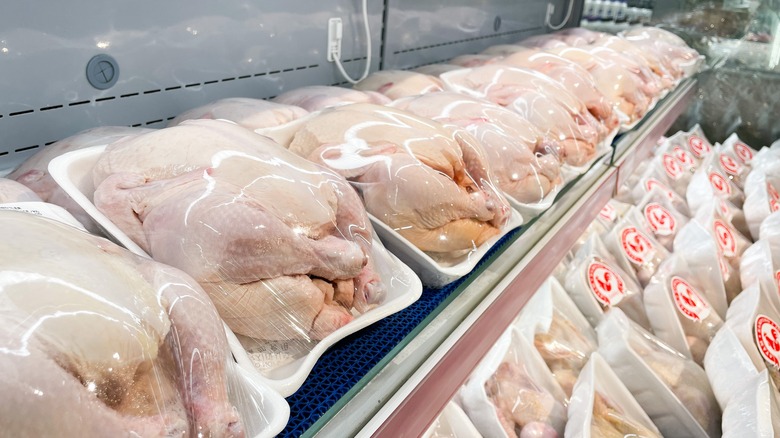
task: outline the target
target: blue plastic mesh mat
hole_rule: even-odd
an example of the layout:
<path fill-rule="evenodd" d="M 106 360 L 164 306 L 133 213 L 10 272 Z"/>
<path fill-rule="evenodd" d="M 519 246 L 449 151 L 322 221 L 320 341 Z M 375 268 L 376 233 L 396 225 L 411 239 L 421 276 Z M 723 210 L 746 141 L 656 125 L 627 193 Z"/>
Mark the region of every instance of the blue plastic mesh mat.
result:
<path fill-rule="evenodd" d="M 420 299 L 405 309 L 379 321 L 364 329 L 342 340 L 323 354 L 304 383 L 298 391 L 287 399 L 291 410 L 290 419 L 286 427 L 278 436 L 283 437 L 298 437 L 304 433 L 344 395 L 429 315 L 473 275 L 478 275 L 483 266 L 517 237 L 520 229 L 516 229 L 504 236 L 486 255 L 470 274 L 439 289 L 424 288 Z"/>

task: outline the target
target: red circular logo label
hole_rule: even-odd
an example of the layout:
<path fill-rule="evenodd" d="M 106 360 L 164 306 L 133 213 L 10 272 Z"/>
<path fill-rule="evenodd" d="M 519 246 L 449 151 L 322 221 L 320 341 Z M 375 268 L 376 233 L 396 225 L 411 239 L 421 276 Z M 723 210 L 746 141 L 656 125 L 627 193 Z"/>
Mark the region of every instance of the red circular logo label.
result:
<path fill-rule="evenodd" d="M 599 214 L 600 217 L 609 222 L 613 222 L 615 219 L 617 215 L 617 213 L 615 209 L 611 204 L 607 203 L 602 209 Z"/>
<path fill-rule="evenodd" d="M 709 174 L 709 179 L 714 190 L 719 194 L 727 196 L 731 194 L 731 188 L 728 181 L 719 172 L 713 172 Z"/>
<path fill-rule="evenodd" d="M 591 290 L 596 298 L 602 305 L 607 306 L 615 305 L 620 302 L 625 294 L 625 285 L 623 279 L 607 265 L 597 261 L 592 261 L 588 268 L 588 282 Z"/>
<path fill-rule="evenodd" d="M 689 283 L 679 277 L 675 276 L 671 278 L 671 288 L 675 303 L 679 311 L 687 318 L 697 322 L 702 320 L 708 316 L 710 312 L 710 307 L 701 297 Z"/>
<path fill-rule="evenodd" d="M 673 234 L 676 227 L 676 222 L 673 216 L 662 205 L 655 203 L 650 203 L 645 206 L 644 212 L 646 220 L 655 234 L 665 236 Z"/>
<path fill-rule="evenodd" d="M 669 200 L 674 201 L 675 199 L 675 193 L 673 192 L 660 182 L 653 178 L 649 178 L 646 182 L 646 187 L 648 191 L 652 191 L 653 187 L 657 187 L 664 192 Z"/>
<path fill-rule="evenodd" d="M 775 274 L 775 279 L 777 284 L 778 292 L 779 294 L 780 292 L 780 270 L 778 270 Z"/>
<path fill-rule="evenodd" d="M 735 142 L 733 148 L 737 156 L 743 163 L 747 163 L 753 159 L 753 153 L 751 148 L 745 144 L 740 142 Z"/>
<path fill-rule="evenodd" d="M 685 166 L 689 168 L 695 166 L 695 162 L 693 158 L 690 154 L 679 146 L 675 146 L 673 150 L 674 156 Z"/>
<path fill-rule="evenodd" d="M 780 211 L 780 194 L 774 187 L 770 182 L 767 182 L 767 192 L 768 194 L 770 211 L 775 212 Z"/>
<path fill-rule="evenodd" d="M 672 156 L 668 154 L 663 154 L 662 159 L 664 168 L 667 174 L 671 179 L 675 180 L 679 179 L 682 175 L 684 171 L 681 166 L 679 162 Z"/>
<path fill-rule="evenodd" d="M 719 158 L 720 163 L 722 168 L 729 174 L 734 175 L 738 175 L 741 170 L 741 167 L 739 163 L 729 155 L 721 154 Z"/>
<path fill-rule="evenodd" d="M 755 333 L 756 343 L 761 353 L 765 360 L 776 367 L 780 367 L 780 328 L 777 323 L 767 316 L 759 314 L 756 319 L 755 326 Z"/>
<path fill-rule="evenodd" d="M 691 150 L 696 157 L 700 158 L 710 153 L 711 149 L 709 144 L 700 137 L 696 135 L 691 135 L 688 142 Z"/>
<path fill-rule="evenodd" d="M 716 219 L 713 224 L 713 229 L 720 248 L 726 257 L 734 257 L 736 254 L 736 240 L 732 231 L 723 221 Z"/>
<path fill-rule="evenodd" d="M 637 264 L 643 264 L 649 259 L 653 251 L 653 247 L 649 239 L 634 226 L 624 228 L 621 233 L 621 240 L 623 251 L 628 258 L 633 262 Z"/>

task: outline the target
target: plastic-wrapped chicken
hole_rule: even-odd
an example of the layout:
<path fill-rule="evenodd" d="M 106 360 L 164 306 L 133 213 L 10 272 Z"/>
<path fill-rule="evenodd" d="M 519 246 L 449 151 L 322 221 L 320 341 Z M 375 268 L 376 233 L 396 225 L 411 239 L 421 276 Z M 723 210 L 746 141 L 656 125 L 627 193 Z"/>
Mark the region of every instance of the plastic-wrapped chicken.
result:
<path fill-rule="evenodd" d="M 22 184 L 10 179 L 0 178 L 0 210 L 18 211 L 56 220 L 86 231 L 84 227 L 79 221 L 74 218 L 72 214 L 60 206 L 44 202 L 41 199 L 33 190 Z"/>
<path fill-rule="evenodd" d="M 521 115 L 547 135 L 557 140 L 560 147 L 558 153 L 563 162 L 574 167 L 584 167 L 605 152 L 599 143 L 609 134 L 588 111 L 584 104 L 555 81 L 536 71 L 493 64 L 470 69 L 463 69 L 442 74 L 441 79 L 449 89 L 490 101 L 509 108 Z"/>
<path fill-rule="evenodd" d="M 657 52 L 650 50 L 645 50 L 637 45 L 625 39 L 611 35 L 602 35 L 591 43 L 592 46 L 597 46 L 606 47 L 630 57 L 650 69 L 656 76 L 660 78 L 662 88 L 666 90 L 673 88 L 678 80 L 683 77 L 683 72 L 675 67 L 667 58 L 663 57 Z"/>
<path fill-rule="evenodd" d="M 639 282 L 643 287 L 647 284 L 662 262 L 669 256 L 669 252 L 650 234 L 650 227 L 645 221 L 643 216 L 636 207 L 632 207 L 603 238 L 604 244 L 624 271 L 633 272 Z"/>
<path fill-rule="evenodd" d="M 664 246 L 668 251 L 672 251 L 674 239 L 678 231 L 687 224 L 690 218 L 678 211 L 673 205 L 666 195 L 659 188 L 655 187 L 647 193 L 636 205 L 644 217 L 645 221 L 656 240 Z"/>
<path fill-rule="evenodd" d="M 480 433 L 485 437 L 506 438 L 554 438 L 562 436 L 566 421 L 565 396 L 538 353 L 520 333 L 511 327 L 501 337 L 476 368 L 460 390 L 458 396 L 462 406 Z"/>
<path fill-rule="evenodd" d="M 251 130 L 276 126 L 284 124 L 308 114 L 306 110 L 296 106 L 282 104 L 259 99 L 245 98 L 226 98 L 189 110 L 179 115 L 169 122 L 168 127 L 179 125 L 185 120 L 198 119 L 222 119 L 230 121 Z"/>
<path fill-rule="evenodd" d="M 776 308 L 780 309 L 780 237 L 776 236 L 772 238 L 760 239 L 744 251 L 740 264 L 740 277 L 742 288 L 745 289 L 759 283 L 761 284 L 765 291 L 769 292 L 769 296 Z"/>
<path fill-rule="evenodd" d="M 454 129 L 464 129 L 480 142 L 499 186 L 510 198 L 524 216 L 534 216 L 550 206 L 562 183 L 559 163 L 553 155 L 543 154 L 544 150 L 556 150 L 555 142 L 547 138 L 531 124 L 514 112 L 494 104 L 452 92 L 440 92 L 395 100 L 391 106 L 434 120 Z"/>
<path fill-rule="evenodd" d="M 704 370 L 691 360 L 679 353 L 659 339 L 629 320 L 620 309 L 612 309 L 597 328 L 599 347 L 598 354 L 604 358 L 664 436 L 711 437 L 720 437 L 720 409 L 708 381 Z"/>
<path fill-rule="evenodd" d="M 215 120 L 197 120 L 114 143 L 100 156 L 93 169 L 95 206 L 154 259 L 180 268 L 198 281 L 214 302 L 224 321 L 237 334 L 261 340 L 302 340 L 312 344 L 353 320 L 352 308 L 361 313 L 382 302 L 386 288 L 379 275 L 383 249 L 374 242 L 372 229 L 359 197 L 343 177 L 286 151 L 279 145 L 234 124 Z"/>
<path fill-rule="evenodd" d="M 780 212 L 776 212 L 771 214 L 763 220 L 759 229 L 759 238 L 762 240 L 767 240 L 780 238 Z"/>
<path fill-rule="evenodd" d="M 620 36 L 644 51 L 653 53 L 662 58 L 667 66 L 679 76 L 689 76 L 697 72 L 704 60 L 704 57 L 690 47 L 679 37 L 673 33 L 657 27 L 637 27 L 621 33 Z"/>
<path fill-rule="evenodd" d="M 432 76 L 437 77 L 446 72 L 460 69 L 461 66 L 450 64 L 431 64 L 427 65 L 416 68 L 412 71 Z"/>
<path fill-rule="evenodd" d="M 582 46 L 591 44 L 606 34 L 602 32 L 581 28 L 572 28 L 546 34 L 541 34 L 526 38 L 517 43 L 518 45 L 533 46 L 543 44 L 548 41 L 559 41 L 569 46 Z"/>
<path fill-rule="evenodd" d="M 340 87 L 312 85 L 294 89 L 283 93 L 273 99 L 273 102 L 300 107 L 310 112 L 317 111 L 329 107 L 353 103 L 369 103 L 381 105 L 385 105 L 390 103 L 391 99 L 379 93 L 371 91 L 362 91 Z M 262 128 L 260 126 L 252 129 Z"/>
<path fill-rule="evenodd" d="M 85 211 L 69 196 L 65 193 L 49 174 L 48 167 L 51 160 L 68 152 L 93 146 L 108 144 L 128 136 L 133 136 L 152 131 L 151 129 L 126 127 L 122 126 L 108 126 L 84 130 L 72 136 L 45 147 L 40 151 L 33 155 L 15 169 L 8 177 L 17 181 L 32 189 L 43 201 L 60 206 L 66 210 L 91 232 L 100 234 L 100 230 Z"/>
<path fill-rule="evenodd" d="M 366 91 L 373 91 L 384 95 L 393 100 L 404 97 L 418 95 L 433 92 L 443 91 L 444 87 L 442 82 L 438 77 L 418 72 L 398 70 L 380 70 L 372 73 L 353 87 L 357 90 Z"/>
<path fill-rule="evenodd" d="M 698 266 L 689 266 L 684 255 L 675 253 L 663 263 L 644 291 L 645 308 L 656 336 L 701 366 L 706 350 L 723 321 L 707 300 L 705 293 L 720 286 L 721 280 L 719 274 L 716 270 L 693 269 Z"/>
<path fill-rule="evenodd" d="M 704 364 L 709 379 L 720 406 L 728 407 L 733 399 L 745 391 L 750 379 L 766 369 L 776 388 L 780 382 L 780 324 L 780 313 L 772 303 L 768 295 L 776 291 L 766 291 L 759 283 L 746 288 L 734 301 L 729 308 L 725 324 L 718 332 L 712 341 L 705 357 Z"/>
<path fill-rule="evenodd" d="M 574 385 L 581 370 L 585 365 L 591 353 L 597 349 L 596 333 L 556 279 L 550 278 L 535 293 L 525 306 L 513 324 L 527 339 L 531 340 L 568 398 L 571 396 Z"/>
<path fill-rule="evenodd" d="M 644 327 L 650 330 L 650 324 L 645 311 L 642 294 L 643 290 L 636 280 L 632 272 L 627 272 L 620 268 L 618 264 L 597 235 L 591 235 L 584 245 L 580 247 L 570 265 L 570 270 L 566 276 L 565 289 L 592 327 L 596 327 L 610 308 L 619 307 L 635 321 Z"/>
<path fill-rule="evenodd" d="M 761 225 L 765 218 L 771 214 L 780 210 L 780 174 L 774 175 L 767 174 L 762 168 L 752 170 L 747 178 L 745 188 L 745 200 L 743 206 L 743 210 L 748 229 L 754 240 L 758 238 Z"/>
<path fill-rule="evenodd" d="M 733 401 L 723 410 L 723 437 L 727 438 L 748 436 L 758 438 L 774 438 L 780 435 L 780 401 L 778 395 L 777 388 L 773 383 L 767 371 L 764 370 L 749 381 L 742 391 L 734 397 Z"/>
<path fill-rule="evenodd" d="M 642 408 L 606 362 L 598 353 L 594 353 L 583 369 L 577 381 L 568 409 L 568 419 L 565 432 L 565 438 L 624 438 L 628 437 L 647 438 L 661 438 L 661 434 Z"/>
<path fill-rule="evenodd" d="M 451 400 L 445 407 L 429 428 L 423 434 L 421 438 L 481 438 L 481 436 L 471 421 L 459 405 L 455 402 Z"/>
<path fill-rule="evenodd" d="M 466 255 L 489 239 L 499 234 L 510 215 L 509 205 L 495 184 L 482 148 L 473 137 L 462 131 L 454 132 L 439 123 L 398 109 L 366 104 L 354 104 L 331 108 L 277 130 L 261 132 L 275 139 L 295 154 L 324 165 L 346 177 L 360 193 L 369 213 L 421 250 L 443 259 L 453 259 Z"/>
<path fill-rule="evenodd" d="M 20 202 L 42 202 L 41 198 L 31 189 L 24 185 L 13 180 L 4 178 L 0 178 L 0 204 Z"/>
<path fill-rule="evenodd" d="M 4 243 L 0 252 L 3 310 L 0 325 L 2 376 L 0 380 L 4 401 L 0 406 L 0 424 L 5 435 L 20 436 L 200 436 L 239 437 L 260 432 L 246 428 L 247 420 L 238 413 L 258 417 L 274 396 L 269 392 L 268 399 L 253 398 L 247 385 L 230 383 L 237 371 L 230 357 L 223 326 L 213 305 L 198 284 L 181 271 L 135 255 L 106 240 L 53 221 L 16 212 L 0 211 L 0 234 Z M 252 405 L 253 412 L 237 404 Z"/>

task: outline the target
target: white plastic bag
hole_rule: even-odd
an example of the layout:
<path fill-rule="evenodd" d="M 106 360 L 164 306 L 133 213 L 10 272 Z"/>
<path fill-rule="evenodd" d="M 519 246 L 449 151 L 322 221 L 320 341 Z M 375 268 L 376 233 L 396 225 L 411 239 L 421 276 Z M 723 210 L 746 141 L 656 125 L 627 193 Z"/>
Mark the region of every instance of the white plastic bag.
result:
<path fill-rule="evenodd" d="M 742 207 L 744 200 L 744 193 L 728 177 L 720 168 L 720 165 L 715 163 L 719 156 L 716 154 L 709 154 L 702 161 L 690 181 L 685 192 L 688 205 L 691 211 L 695 212 L 704 203 L 714 198 L 728 200 L 738 207 Z"/>
<path fill-rule="evenodd" d="M 776 308 L 780 309 L 780 238 L 772 239 L 760 239 L 748 248 L 743 255 L 740 265 L 740 276 L 742 287 L 746 289 L 756 283 L 760 283 L 772 301 Z"/>
<path fill-rule="evenodd" d="M 445 407 L 434 422 L 422 436 L 422 438 L 481 438 L 482 436 L 462 409 L 456 402 L 451 400 Z"/>
<path fill-rule="evenodd" d="M 702 160 L 706 157 L 712 154 L 713 150 L 712 143 L 706 138 L 700 125 L 696 124 L 688 131 L 682 134 L 679 139 L 683 141 L 683 145 L 688 148 L 689 152 L 698 160 Z"/>
<path fill-rule="evenodd" d="M 754 156 L 755 152 L 753 148 L 752 148 L 741 140 L 736 133 L 733 133 L 722 143 L 723 149 L 732 151 L 735 157 L 739 159 L 742 164 L 750 164 Z"/>
<path fill-rule="evenodd" d="M 524 337 L 511 326 L 502 336 L 476 368 L 461 389 L 458 395 L 461 405 L 479 432 L 485 437 L 507 438 L 523 436 L 523 429 L 539 430 L 551 436 L 562 435 L 565 426 L 566 414 L 563 403 L 565 395 L 537 352 Z"/>
<path fill-rule="evenodd" d="M 632 322 L 618 309 L 612 309 L 597 328 L 599 339 L 599 354 L 604 357 L 664 436 L 715 437 L 720 436 L 720 410 L 708 382 L 704 370 L 681 354 Z"/>
<path fill-rule="evenodd" d="M 778 192 L 778 188 L 780 180 L 780 173 L 773 177 L 765 173 L 763 169 L 755 169 L 748 176 L 745 188 L 745 199 L 743 207 L 744 213 L 750 233 L 754 240 L 758 239 L 760 226 L 764 219 L 774 212 L 780 211 L 780 192 Z"/>
<path fill-rule="evenodd" d="M 736 395 L 730 404 L 723 410 L 723 438 L 737 437 L 774 438 L 780 435 L 780 402 L 778 398 L 777 389 L 765 369 L 748 382 L 743 391 Z"/>
<path fill-rule="evenodd" d="M 645 312 L 642 295 L 642 289 L 636 280 L 633 272 L 624 271 L 610 254 L 598 236 L 592 235 L 577 252 L 566 277 L 565 288 L 579 309 L 593 327 L 597 326 L 608 309 L 615 306 L 620 308 L 631 318 L 643 327 L 650 329 L 649 321 Z"/>
<path fill-rule="evenodd" d="M 649 226 L 645 221 L 642 214 L 633 206 L 603 239 L 606 247 L 615 258 L 622 270 L 634 272 L 639 282 L 642 286 L 646 285 L 661 263 L 669 254 L 665 247 L 656 240 L 649 231 Z"/>
<path fill-rule="evenodd" d="M 644 301 L 647 314 L 656 336 L 701 366 L 708 345 L 724 322 L 712 307 L 706 298 L 705 292 L 720 286 L 721 282 L 718 272 L 708 269 L 695 269 L 701 266 L 689 266 L 684 255 L 677 253 L 666 259 L 645 289 L 644 294 Z"/>
<path fill-rule="evenodd" d="M 594 353 L 582 371 L 575 387 L 568 409 L 568 419 L 565 432 L 566 438 L 598 438 L 637 437 L 648 438 L 661 437 L 660 432 L 622 382 L 606 362 L 598 353 Z"/>
<path fill-rule="evenodd" d="M 631 196 L 634 203 L 640 202 L 648 192 L 654 189 L 660 190 L 667 198 L 675 209 L 686 216 L 691 217 L 691 210 L 688 206 L 687 201 L 679 194 L 673 190 L 665 183 L 665 179 L 662 175 L 658 175 L 656 171 L 652 166 L 648 166 L 643 175 L 637 179 L 635 184 L 627 189 L 631 191 Z"/>
<path fill-rule="evenodd" d="M 631 207 L 631 204 L 620 201 L 616 199 L 610 199 L 604 206 L 595 219 L 602 225 L 605 231 L 612 229 L 619 219 L 620 220 Z"/>
<path fill-rule="evenodd" d="M 590 356 L 597 348 L 596 333 L 556 279 L 550 277 L 527 303 L 513 324 L 535 347 L 568 397 L 570 397 L 578 375 Z"/>
<path fill-rule="evenodd" d="M 780 238 L 780 212 L 775 212 L 770 215 L 762 221 L 759 231 L 759 235 L 760 239 L 768 239 L 770 240 Z"/>
<path fill-rule="evenodd" d="M 658 188 L 654 187 L 635 205 L 642 214 L 646 223 L 656 239 L 660 243 L 668 250 L 672 252 L 674 239 L 678 231 L 687 224 L 690 218 L 676 209 L 666 195 Z"/>

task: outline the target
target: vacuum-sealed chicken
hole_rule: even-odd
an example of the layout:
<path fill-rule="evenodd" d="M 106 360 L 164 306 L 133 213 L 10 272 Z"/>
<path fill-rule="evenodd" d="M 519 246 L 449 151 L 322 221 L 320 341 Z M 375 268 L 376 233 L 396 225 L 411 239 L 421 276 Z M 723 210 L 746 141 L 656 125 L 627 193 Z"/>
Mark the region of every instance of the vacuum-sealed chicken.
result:
<path fill-rule="evenodd" d="M 642 215 L 636 207 L 632 207 L 625 214 L 603 238 L 604 245 L 608 249 L 619 265 L 625 271 L 633 272 L 642 287 L 647 284 L 662 262 L 669 256 L 669 252 L 653 237 L 649 226 Z"/>
<path fill-rule="evenodd" d="M 657 337 L 700 365 L 702 365 L 706 350 L 723 321 L 706 298 L 706 292 L 719 288 L 721 281 L 717 271 L 702 269 L 696 265 L 689 265 L 683 253 L 677 253 L 665 260 L 644 290 L 644 303 L 654 333 Z"/>
<path fill-rule="evenodd" d="M 295 154 L 326 166 L 347 178 L 359 192 L 368 212 L 415 246 L 441 260 L 453 260 L 465 256 L 491 238 L 499 235 L 510 214 L 509 205 L 497 188 L 484 153 L 477 140 L 463 131 L 455 132 L 437 122 L 397 109 L 367 104 L 353 104 L 327 109 L 280 129 L 261 132 L 277 140 Z"/>
<path fill-rule="evenodd" d="M 740 279 L 743 290 L 757 283 L 761 283 L 764 290 L 768 291 L 772 302 L 780 310 L 780 238 L 774 237 L 775 238 L 760 239 L 748 248 L 743 255 L 740 264 Z"/>
<path fill-rule="evenodd" d="M 745 199 L 743 207 L 745 219 L 751 235 L 755 241 L 758 239 L 760 226 L 766 217 L 775 212 L 780 211 L 780 174 L 771 175 L 764 172 L 763 169 L 754 169 L 747 178 L 745 189 Z"/>
<path fill-rule="evenodd" d="M 647 192 L 647 194 L 635 205 L 644 217 L 645 221 L 656 240 L 664 246 L 669 251 L 673 251 L 673 243 L 678 231 L 684 227 L 690 218 L 677 210 L 665 194 L 659 188 L 655 188 Z"/>
<path fill-rule="evenodd" d="M 713 389 L 721 406 L 728 407 L 733 399 L 745 390 L 750 379 L 766 369 L 776 388 L 780 383 L 780 319 L 780 311 L 773 305 L 769 295 L 777 292 L 765 290 L 759 282 L 745 289 L 732 303 L 727 314 L 725 324 L 719 331 L 711 343 L 704 360 L 704 365 Z"/>
<path fill-rule="evenodd" d="M 554 155 L 544 152 L 557 150 L 557 142 L 546 137 L 531 124 L 512 111 L 491 103 L 452 92 L 439 92 L 395 100 L 391 106 L 437 121 L 453 129 L 464 129 L 480 142 L 499 186 L 524 216 L 532 217 L 550 207 L 562 183 L 559 164 Z"/>
<path fill-rule="evenodd" d="M 179 125 L 185 120 L 198 119 L 222 119 L 230 121 L 251 130 L 282 125 L 305 115 L 309 112 L 297 106 L 282 104 L 259 99 L 245 98 L 225 98 L 187 111 L 179 115 L 169 122 L 168 127 Z"/>
<path fill-rule="evenodd" d="M 644 307 L 642 294 L 643 290 L 636 280 L 633 272 L 623 271 L 597 235 L 593 235 L 578 250 L 566 276 L 565 289 L 592 327 L 596 327 L 610 308 L 619 307 L 631 318 L 643 327 L 650 329 L 650 325 Z"/>
<path fill-rule="evenodd" d="M 666 67 L 678 77 L 685 77 L 690 76 L 697 72 L 703 62 L 704 57 L 687 45 L 683 39 L 673 33 L 658 27 L 640 26 L 622 32 L 620 36 L 643 51 L 653 53 L 662 59 Z"/>
<path fill-rule="evenodd" d="M 152 131 L 151 129 L 127 127 L 121 126 L 107 126 L 85 130 L 45 147 L 17 167 L 8 177 L 17 181 L 32 189 L 43 201 L 60 206 L 66 210 L 91 232 L 100 233 L 101 231 L 84 210 L 69 196 L 61 188 L 49 174 L 48 166 L 51 160 L 68 152 L 92 146 L 108 144 L 128 136 L 133 136 Z"/>
<path fill-rule="evenodd" d="M 521 333 L 510 327 L 498 341 L 473 372 L 459 392 L 460 403 L 480 433 L 485 437 L 506 438 L 556 438 L 562 436 L 566 421 L 565 395 L 536 351 Z"/>
<path fill-rule="evenodd" d="M 776 239 L 780 238 L 780 212 L 774 212 L 764 219 L 761 224 L 759 228 L 759 236 L 760 240 L 769 240 Z"/>
<path fill-rule="evenodd" d="M 583 369 L 576 383 L 568 408 L 568 420 L 566 425 L 565 436 L 569 438 L 661 438 L 661 434 L 642 408 L 606 362 L 598 353 L 594 353 Z"/>
<path fill-rule="evenodd" d="M 414 69 L 412 71 L 432 76 L 437 77 L 446 72 L 460 69 L 462 67 L 458 65 L 450 64 L 428 64 L 430 65 L 421 66 Z"/>
<path fill-rule="evenodd" d="M 777 387 L 770 378 L 768 373 L 765 369 L 748 382 L 747 386 L 741 391 L 723 411 L 723 438 L 735 438 L 748 436 L 758 438 L 774 438 L 780 435 L 780 398 L 778 394 Z"/>
<path fill-rule="evenodd" d="M 605 47 L 621 53 L 628 56 L 633 60 L 640 63 L 651 71 L 654 75 L 660 79 L 660 83 L 663 90 L 668 90 L 672 89 L 683 75 L 682 72 L 669 62 L 668 59 L 662 56 L 658 52 L 651 50 L 644 50 L 642 47 L 627 40 L 616 36 L 605 34 L 593 41 L 590 45 L 598 47 Z"/>
<path fill-rule="evenodd" d="M 290 90 L 281 94 L 273 99 L 274 102 L 287 105 L 292 105 L 303 108 L 307 111 L 312 112 L 320 110 L 329 107 L 353 103 L 369 103 L 383 105 L 389 104 L 391 99 L 382 94 L 372 91 L 363 91 L 333 86 L 329 86 L 311 85 Z"/>
<path fill-rule="evenodd" d="M 33 190 L 22 184 L 10 179 L 0 178 L 0 210 L 17 211 L 56 220 L 86 231 L 83 225 L 70 213 L 62 207 L 49 203 L 44 202 Z"/>
<path fill-rule="evenodd" d="M 242 386 L 228 386 L 228 374 L 234 372 L 221 319 L 203 290 L 185 273 L 134 254 L 106 240 L 47 219 L 16 212 L 0 211 L 0 235 L 3 242 L 0 258 L 2 316 L 0 320 L 0 365 L 3 371 L 0 381 L 4 402 L 0 404 L 0 424 L 6 436 L 146 436 L 240 437 L 247 431 L 235 403 L 248 395 Z M 258 410 L 264 401 L 243 399 Z"/>
<path fill-rule="evenodd" d="M 571 396 L 574 385 L 581 370 L 585 365 L 591 353 L 597 349 L 596 333 L 557 280 L 550 278 L 534 294 L 513 324 L 527 339 L 531 340 L 568 398 Z"/>
<path fill-rule="evenodd" d="M 691 360 L 687 358 L 659 339 L 629 320 L 620 309 L 612 309 L 597 327 L 599 342 L 598 354 L 604 358 L 664 436 L 709 437 L 720 437 L 720 409 L 711 389 L 704 370 Z"/>
<path fill-rule="evenodd" d="M 361 313 L 382 302 L 385 288 L 378 272 L 383 261 L 383 248 L 374 242 L 373 231 L 359 196 L 342 176 L 292 154 L 270 140 L 229 122 L 210 120 L 197 120 L 114 143 L 100 156 L 93 169 L 95 206 L 132 240 L 156 260 L 175 266 L 190 274 L 207 291 L 227 325 L 238 335 L 264 340 L 299 340 L 310 346 L 354 319 L 353 311 Z"/>
<path fill-rule="evenodd" d="M 11 179 L 4 178 L 0 178 L 0 204 L 20 202 L 42 202 L 42 199 L 31 189 L 26 186 Z"/>
<path fill-rule="evenodd" d="M 427 74 L 412 71 L 394 70 L 380 70 L 372 73 L 353 87 L 357 90 L 364 91 L 373 91 L 384 95 L 393 100 L 405 97 L 441 91 L 445 90 L 442 82 L 438 77 Z"/>
<path fill-rule="evenodd" d="M 495 64 L 475 68 L 458 70 L 442 74 L 441 78 L 448 89 L 490 101 L 513 110 L 535 125 L 547 135 L 558 140 L 560 148 L 558 153 L 563 162 L 572 166 L 581 167 L 590 163 L 601 153 L 600 144 L 609 134 L 606 130 L 591 114 L 580 100 L 555 81 L 537 71 Z"/>

